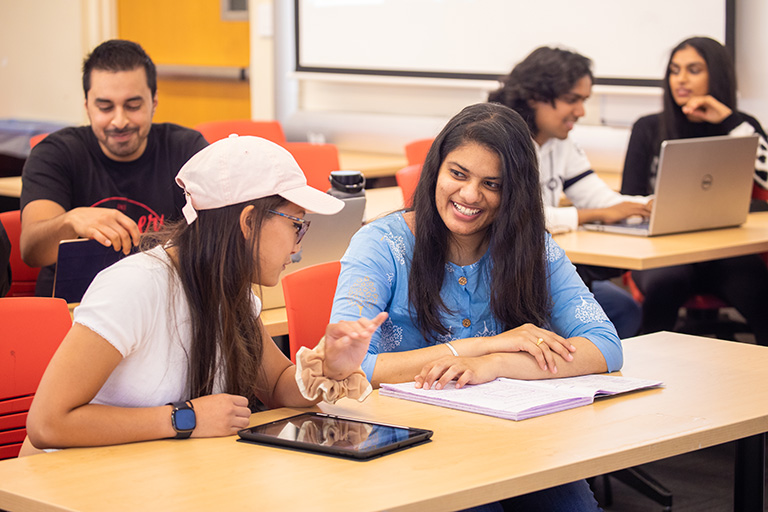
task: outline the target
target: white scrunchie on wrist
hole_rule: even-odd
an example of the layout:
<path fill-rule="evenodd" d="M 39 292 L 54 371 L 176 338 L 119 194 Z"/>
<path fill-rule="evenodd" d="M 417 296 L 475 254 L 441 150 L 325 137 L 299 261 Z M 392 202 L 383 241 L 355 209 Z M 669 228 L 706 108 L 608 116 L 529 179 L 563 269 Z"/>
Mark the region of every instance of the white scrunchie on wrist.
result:
<path fill-rule="evenodd" d="M 302 395 L 308 400 L 315 400 L 322 396 L 322 400 L 333 404 L 341 398 L 347 397 L 355 399 L 361 402 L 372 392 L 372 388 L 363 371 L 359 369 L 343 380 L 333 380 L 323 375 L 323 363 L 325 356 L 324 349 L 325 339 L 324 336 L 313 350 L 302 346 L 296 354 L 296 369 L 295 376 L 298 387 Z"/>

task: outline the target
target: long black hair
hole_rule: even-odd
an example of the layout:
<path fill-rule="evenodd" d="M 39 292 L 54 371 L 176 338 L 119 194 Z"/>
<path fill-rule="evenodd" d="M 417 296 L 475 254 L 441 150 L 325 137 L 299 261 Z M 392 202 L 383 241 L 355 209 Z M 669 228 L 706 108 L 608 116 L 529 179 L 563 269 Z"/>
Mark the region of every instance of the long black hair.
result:
<path fill-rule="evenodd" d="M 142 241 L 143 249 L 159 244 L 165 248 L 175 248 L 177 258 L 171 258 L 173 270 L 178 277 L 189 308 L 192 338 L 188 355 L 188 385 L 192 398 L 213 394 L 217 376 L 222 374 L 224 392 L 248 397 L 251 404 L 259 404 L 255 396 L 268 390 L 257 387 L 264 381 L 261 369 L 263 331 L 254 307 L 252 284 L 262 281 L 258 255 L 260 250 L 259 234 L 268 215 L 267 210 L 277 208 L 288 201 L 276 195 L 238 204 L 197 212 L 198 218 L 189 226 L 184 219 L 155 234 L 147 234 Z M 253 206 L 245 221 L 251 229 L 247 239 L 240 226 L 240 215 L 247 206 Z"/>
<path fill-rule="evenodd" d="M 545 224 L 539 184 L 538 162 L 531 135 L 521 116 L 511 109 L 498 104 L 486 103 L 468 106 L 449 121 L 434 141 L 426 158 L 414 196 L 413 209 L 415 216 L 415 243 L 409 282 L 409 300 L 416 323 L 425 339 L 430 340 L 448 333 L 440 320 L 440 312 L 449 312 L 440 296 L 447 262 L 450 232 L 437 211 L 435 194 L 438 175 L 446 155 L 467 143 L 476 143 L 497 154 L 501 165 L 501 201 L 488 232 L 491 263 L 491 309 L 496 319 L 507 329 L 529 322 L 542 325 L 547 323 L 551 307 L 545 261 Z"/>
<path fill-rule="evenodd" d="M 725 47 L 717 41 L 708 37 L 692 37 L 681 42 L 671 51 L 665 74 L 663 88 L 663 111 L 660 119 L 659 144 L 664 140 L 676 139 L 685 137 L 686 129 L 690 122 L 682 111 L 681 107 L 676 104 L 673 98 L 669 81 L 671 70 L 672 59 L 677 52 L 688 47 L 693 48 L 703 59 L 706 63 L 709 77 L 708 93 L 716 99 L 731 109 L 735 111 L 737 102 L 736 98 L 737 88 L 735 69 L 730 55 Z"/>

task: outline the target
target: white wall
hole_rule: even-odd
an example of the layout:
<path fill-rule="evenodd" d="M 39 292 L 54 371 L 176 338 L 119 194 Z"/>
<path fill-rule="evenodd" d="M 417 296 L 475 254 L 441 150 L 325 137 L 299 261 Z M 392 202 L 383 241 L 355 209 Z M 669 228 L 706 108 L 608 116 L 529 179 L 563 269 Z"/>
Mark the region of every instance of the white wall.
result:
<path fill-rule="evenodd" d="M 292 73 L 294 56 L 292 35 L 293 1 L 275 1 L 275 116 L 283 122 L 289 139 L 305 140 L 308 133 L 320 133 L 341 147 L 395 153 L 401 152 L 404 143 L 417 138 L 433 136 L 452 115 L 468 104 L 486 100 L 488 90 L 496 86 L 495 82 L 456 82 L 422 79 L 366 77 L 358 78 L 342 75 L 314 76 Z M 740 107 L 768 124 L 768 65 L 765 57 L 768 47 L 768 3 L 764 0 L 736 0 L 736 38 L 737 68 L 740 84 Z M 595 86 L 587 107 L 587 115 L 579 124 L 609 126 L 626 132 L 637 117 L 660 109 L 660 88 L 620 88 Z M 610 136 L 611 144 L 626 138 Z M 659 69 L 659 78 L 663 75 L 664 69 Z M 596 15 L 595 23 L 601 22 Z"/>
<path fill-rule="evenodd" d="M 759 119 L 764 129 L 768 129 L 768 29 L 768 3 L 764 0 L 736 0 L 736 51 L 737 55 L 736 64 L 740 92 L 739 107 Z"/>
<path fill-rule="evenodd" d="M 64 124 L 80 124 L 88 121 L 84 113 L 81 71 L 83 58 L 97 43 L 115 33 L 113 0 L 0 0 L 0 118 L 8 118 L 41 121 L 51 121 Z"/>

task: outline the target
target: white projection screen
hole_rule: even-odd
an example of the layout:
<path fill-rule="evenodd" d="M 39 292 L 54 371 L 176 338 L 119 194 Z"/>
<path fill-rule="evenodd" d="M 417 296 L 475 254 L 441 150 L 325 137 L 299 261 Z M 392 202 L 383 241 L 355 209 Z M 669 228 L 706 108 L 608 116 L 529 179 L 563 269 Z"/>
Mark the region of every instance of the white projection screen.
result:
<path fill-rule="evenodd" d="M 363 0 L 295 0 L 297 71 L 453 78 L 494 79 L 506 73 L 536 47 L 546 45 L 572 49 L 593 59 L 596 83 L 622 85 L 656 85 L 663 74 L 670 49 L 683 39 L 696 35 L 710 36 L 727 45 L 733 53 L 734 0 Z"/>

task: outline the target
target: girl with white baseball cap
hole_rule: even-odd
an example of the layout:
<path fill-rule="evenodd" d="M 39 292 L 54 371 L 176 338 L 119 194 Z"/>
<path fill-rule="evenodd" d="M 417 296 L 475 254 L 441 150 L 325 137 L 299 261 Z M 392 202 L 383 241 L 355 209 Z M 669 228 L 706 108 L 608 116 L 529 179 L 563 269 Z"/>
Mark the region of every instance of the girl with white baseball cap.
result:
<path fill-rule="evenodd" d="M 329 325 L 317 348 L 301 354 L 298 371 L 269 337 L 259 317 L 261 305 L 251 286 L 274 286 L 310 224 L 302 218 L 307 211 L 330 215 L 341 210 L 344 202 L 310 187 L 291 154 L 274 143 L 255 137 L 231 136 L 202 149 L 183 166 L 175 179 L 186 195 L 185 219 L 154 238 L 155 246 L 118 262 L 98 275 L 75 310 L 73 326 L 49 364 L 30 410 L 27 426 L 28 437 L 21 454 L 33 453 L 30 443 L 39 448 L 106 445 L 165 438 L 229 436 L 248 426 L 251 412 L 261 405 L 300 407 L 346 396 L 363 400 L 371 388 L 359 367 L 373 333 L 385 319 L 387 314 Z"/>

